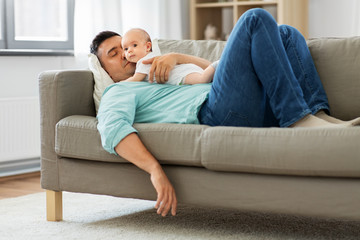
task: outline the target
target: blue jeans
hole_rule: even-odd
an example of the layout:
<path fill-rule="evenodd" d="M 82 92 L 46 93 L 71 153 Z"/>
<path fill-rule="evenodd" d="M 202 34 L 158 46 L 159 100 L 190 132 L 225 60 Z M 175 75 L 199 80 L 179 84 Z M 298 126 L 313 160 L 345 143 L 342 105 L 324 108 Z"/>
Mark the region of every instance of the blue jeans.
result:
<path fill-rule="evenodd" d="M 286 25 L 279 26 L 270 14 L 262 9 L 252 9 L 242 15 L 231 33 L 216 70 L 208 100 L 204 103 L 199 113 L 200 123 L 215 126 L 269 127 L 273 126 L 288 127 L 310 113 L 314 114 L 320 110 L 328 111 L 329 107 L 327 97 L 315 67 L 305 40 L 301 34 L 294 28 Z"/>

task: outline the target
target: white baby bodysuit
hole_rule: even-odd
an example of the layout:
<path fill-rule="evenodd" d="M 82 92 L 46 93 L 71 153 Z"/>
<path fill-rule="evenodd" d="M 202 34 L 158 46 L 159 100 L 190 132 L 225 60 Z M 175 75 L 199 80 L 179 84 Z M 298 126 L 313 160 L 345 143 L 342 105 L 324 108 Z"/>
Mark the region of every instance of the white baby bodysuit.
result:
<path fill-rule="evenodd" d="M 169 77 L 168 84 L 176 85 L 180 85 L 183 84 L 185 78 L 188 74 L 196 72 L 201 74 L 204 70 L 200 67 L 194 64 L 179 64 L 174 67 L 170 72 Z M 149 73 L 151 66 L 151 64 L 143 64 L 142 61 L 148 59 L 158 56 L 160 55 L 158 55 L 152 52 L 151 52 L 137 62 L 135 72 L 138 73 L 146 74 L 147 75 L 144 80 L 144 81 L 148 81 L 149 79 Z"/>

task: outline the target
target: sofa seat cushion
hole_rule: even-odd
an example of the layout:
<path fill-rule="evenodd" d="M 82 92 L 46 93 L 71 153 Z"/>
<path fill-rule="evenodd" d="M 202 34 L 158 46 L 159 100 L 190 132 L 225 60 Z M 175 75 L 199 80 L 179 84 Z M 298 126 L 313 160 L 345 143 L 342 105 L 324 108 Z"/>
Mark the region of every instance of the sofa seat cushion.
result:
<path fill-rule="evenodd" d="M 139 131 L 139 136 L 149 151 L 163 164 L 176 164 L 188 166 L 201 166 L 200 138 L 204 129 L 208 128 L 207 126 L 174 124 L 135 124 L 134 127 Z M 55 151 L 59 156 L 89 160 L 112 162 L 128 162 L 121 157 L 109 153 L 104 150 L 101 144 L 101 139 L 97 129 L 97 121 L 95 117 L 85 116 L 69 116 L 59 121 L 56 126 L 56 132 Z"/>
<path fill-rule="evenodd" d="M 139 136 L 151 153 L 163 164 L 204 167 L 210 170 L 232 172 L 246 172 L 253 173 L 310 176 L 349 177 L 360 177 L 360 127 L 328 129 L 320 128 L 300 128 L 296 129 L 272 128 L 211 127 L 203 125 L 163 124 L 135 124 L 134 126 L 139 132 Z M 55 151 L 59 156 L 89 160 L 111 162 L 128 162 L 121 157 L 108 153 L 102 148 L 99 134 L 96 127 L 97 123 L 96 117 L 83 116 L 69 116 L 58 122 L 56 126 L 56 134 Z"/>
<path fill-rule="evenodd" d="M 278 128 L 253 128 L 213 127 L 207 129 L 204 133 L 202 139 L 202 164 L 208 169 L 219 171 L 260 173 L 311 176 L 360 177 L 360 127 L 327 129 L 323 128 L 302 128 L 292 129 L 288 128 L 284 129 Z"/>

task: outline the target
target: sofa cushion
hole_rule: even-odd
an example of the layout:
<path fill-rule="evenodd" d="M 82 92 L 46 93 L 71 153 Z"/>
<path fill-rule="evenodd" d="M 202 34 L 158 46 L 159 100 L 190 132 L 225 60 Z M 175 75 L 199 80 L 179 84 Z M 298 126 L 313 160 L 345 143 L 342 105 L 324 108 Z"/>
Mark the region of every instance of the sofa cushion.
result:
<path fill-rule="evenodd" d="M 134 126 L 139 132 L 139 136 L 149 151 L 163 164 L 176 164 L 188 166 L 201 166 L 200 138 L 203 131 L 207 126 L 196 125 L 170 124 L 135 124 Z M 65 118 L 59 121 L 56 126 L 56 134 L 55 151 L 59 156 L 89 160 L 112 162 L 128 162 L 120 157 L 109 153 L 104 150 L 101 144 L 101 140 L 97 128 L 97 121 L 95 117 L 85 116 L 77 116 L 73 115 Z"/>
<path fill-rule="evenodd" d="M 360 147 L 359 143 L 360 127 L 346 128 L 299 128 L 295 129 L 285 128 L 257 128 L 213 127 L 205 130 L 202 139 L 202 163 L 206 168 L 217 171 L 240 172 L 311 176 L 330 176 L 353 177 L 360 177 Z"/>
<path fill-rule="evenodd" d="M 359 92 L 360 86 L 360 74 L 359 70 L 360 62 L 360 37 L 352 37 L 348 38 L 324 38 L 312 39 L 307 42 L 313 59 L 329 100 L 331 114 L 341 119 L 348 120 L 360 116 L 360 96 Z"/>
<path fill-rule="evenodd" d="M 139 131 L 139 135 L 145 145 L 162 164 L 174 164 L 179 165 L 205 167 L 210 170 L 220 171 L 312 176 L 323 176 L 360 177 L 360 150 L 359 145 L 360 127 L 328 129 L 320 128 L 316 129 L 302 128 L 295 129 L 273 128 L 210 127 L 202 125 L 163 124 L 134 124 L 135 128 Z M 60 120 L 56 126 L 56 141 L 55 150 L 59 156 L 89 160 L 112 162 L 128 162 L 120 157 L 108 153 L 102 148 L 99 134 L 96 128 L 97 122 L 96 118 L 85 116 L 71 116 Z"/>
<path fill-rule="evenodd" d="M 96 114 L 98 110 L 100 103 L 101 98 L 104 91 L 107 87 L 114 83 L 110 76 L 109 75 L 102 67 L 99 60 L 95 54 L 90 53 L 89 55 L 88 53 L 88 64 L 89 68 L 93 74 L 94 80 L 94 90 L 93 95 L 95 106 Z"/>
<path fill-rule="evenodd" d="M 157 39 L 154 40 L 155 46 L 158 46 L 162 54 L 170 53 L 171 52 L 175 52 L 192 55 L 200 57 L 208 60 L 212 62 L 220 59 L 223 50 L 226 44 L 226 41 L 208 40 L 171 40 Z"/>

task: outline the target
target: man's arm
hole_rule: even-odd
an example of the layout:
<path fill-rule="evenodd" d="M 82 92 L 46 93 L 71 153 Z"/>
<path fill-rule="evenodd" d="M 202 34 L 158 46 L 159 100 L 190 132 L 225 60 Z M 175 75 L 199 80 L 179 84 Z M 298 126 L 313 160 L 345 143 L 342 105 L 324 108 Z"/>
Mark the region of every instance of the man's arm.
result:
<path fill-rule="evenodd" d="M 154 187 L 157 192 L 157 201 L 155 207 L 157 209 L 157 213 L 161 215 L 165 217 L 171 208 L 171 213 L 174 217 L 176 215 L 177 201 L 174 189 L 163 170 L 159 163 L 146 148 L 141 141 L 136 133 L 131 133 L 121 140 L 119 144 L 115 147 L 115 151 L 121 156 L 138 167 L 150 174 L 152 183 Z"/>
<path fill-rule="evenodd" d="M 173 67 L 178 64 L 182 64 L 191 63 L 199 66 L 205 70 L 211 63 L 207 60 L 199 57 L 178 53 L 169 53 L 157 57 L 145 60 L 141 63 L 148 64 L 152 64 L 149 75 L 149 81 L 153 81 L 154 72 L 157 83 L 166 83 L 168 80 L 169 74 Z"/>
<path fill-rule="evenodd" d="M 157 160 L 152 155 L 146 148 L 138 137 L 137 132 L 132 126 L 136 111 L 136 103 L 137 101 L 136 94 L 124 87 L 115 84 L 106 89 L 102 98 L 99 110 L 97 117 L 98 121 L 97 127 L 101 136 L 102 145 L 106 151 L 114 154 L 116 153 L 150 174 L 152 183 L 158 193 L 156 206 L 158 214 L 165 216 L 171 208 L 171 212 L 174 216 L 176 212 L 177 201 L 174 189 Z"/>

